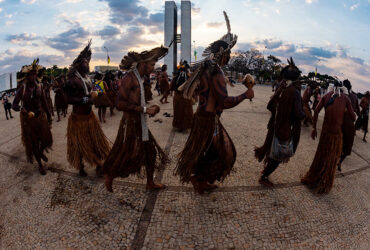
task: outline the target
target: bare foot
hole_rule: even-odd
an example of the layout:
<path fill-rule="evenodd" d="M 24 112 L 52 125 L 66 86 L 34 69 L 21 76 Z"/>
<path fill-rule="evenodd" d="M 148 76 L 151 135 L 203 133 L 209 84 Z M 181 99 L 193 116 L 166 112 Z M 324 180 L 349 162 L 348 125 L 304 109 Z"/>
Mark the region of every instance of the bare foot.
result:
<path fill-rule="evenodd" d="M 207 190 L 213 190 L 218 188 L 218 186 L 214 184 L 205 183 L 204 185 L 204 189 Z"/>
<path fill-rule="evenodd" d="M 83 168 L 81 170 L 80 168 L 79 175 L 81 177 L 86 177 L 87 175 L 87 174 Z"/>
<path fill-rule="evenodd" d="M 101 177 L 103 177 L 102 168 L 100 165 L 97 165 L 95 170 L 96 172 L 96 176 Z"/>
<path fill-rule="evenodd" d="M 41 175 L 46 175 L 46 171 L 44 170 L 43 166 L 39 166 L 39 171 Z"/>
<path fill-rule="evenodd" d="M 274 184 L 267 178 L 263 178 L 262 176 L 259 180 L 259 182 L 260 184 L 265 186 L 268 187 L 272 187 Z"/>
<path fill-rule="evenodd" d="M 195 176 L 192 176 L 190 180 L 193 186 L 194 190 L 194 192 L 196 192 L 200 194 L 200 195 L 204 194 L 204 190 L 201 188 L 200 183 L 201 182 L 197 181 Z"/>
<path fill-rule="evenodd" d="M 105 182 L 104 183 L 107 190 L 107 191 L 112 192 L 113 192 L 112 186 L 113 178 L 107 175 L 105 178 Z"/>
<path fill-rule="evenodd" d="M 163 184 L 156 184 L 152 183 L 154 184 L 147 184 L 146 187 L 147 190 L 157 190 L 166 188 L 167 187 Z"/>

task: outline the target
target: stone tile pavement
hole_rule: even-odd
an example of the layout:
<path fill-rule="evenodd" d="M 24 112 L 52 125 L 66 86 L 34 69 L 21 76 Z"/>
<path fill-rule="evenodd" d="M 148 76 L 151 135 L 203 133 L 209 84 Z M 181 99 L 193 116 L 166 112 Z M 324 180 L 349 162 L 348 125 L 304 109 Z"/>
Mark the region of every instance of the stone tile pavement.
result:
<path fill-rule="evenodd" d="M 149 126 L 160 145 L 166 150 L 172 161 L 163 172 L 156 174 L 156 180 L 165 183 L 169 188 L 159 192 L 146 192 L 145 187 L 145 178 L 134 176 L 114 181 L 114 194 L 105 191 L 102 180 L 94 176 L 94 168 L 88 169 L 88 178 L 78 178 L 76 170 L 71 168 L 66 161 L 66 135 L 67 117 L 58 123 L 54 121 L 52 130 L 54 141 L 53 150 L 48 155 L 49 159 L 47 176 L 40 176 L 36 165 L 27 163 L 20 137 L 19 113 L 15 113 L 15 118 L 7 122 L 2 107 L 0 112 L 0 249 L 64 249 L 68 248 L 99 249 L 297 249 L 369 249 L 370 241 L 370 177 L 370 146 L 361 141 L 362 134 L 357 131 L 353 152 L 343 164 L 343 174 L 337 174 L 332 193 L 325 195 L 316 195 L 299 183 L 300 177 L 308 170 L 318 143 L 310 139 L 311 128 L 303 128 L 298 151 L 289 163 L 278 168 L 270 178 L 276 185 L 271 189 L 260 187 L 257 181 L 263 166 L 253 158 L 253 148 L 263 143 L 269 114 L 265 107 L 271 93 L 271 87 L 256 86 L 254 102 L 244 101 L 239 107 L 223 112 L 222 121 L 234 142 L 238 153 L 234 170 L 217 191 L 201 196 L 194 193 L 190 185 L 180 183 L 178 177 L 173 175 L 177 155 L 182 149 L 189 133 L 179 133 L 172 129 L 172 118 L 163 117 L 164 112 L 172 113 L 172 104 L 161 105 L 161 111 L 158 117 L 164 122 L 158 123 L 151 119 Z M 117 112 L 102 127 L 110 141 L 114 142 L 121 114 Z M 243 92 L 244 86 L 237 86 L 228 90 L 233 95 Z M 160 103 L 155 92 L 153 103 Z M 323 114 L 321 114 L 318 128 L 320 128 Z"/>

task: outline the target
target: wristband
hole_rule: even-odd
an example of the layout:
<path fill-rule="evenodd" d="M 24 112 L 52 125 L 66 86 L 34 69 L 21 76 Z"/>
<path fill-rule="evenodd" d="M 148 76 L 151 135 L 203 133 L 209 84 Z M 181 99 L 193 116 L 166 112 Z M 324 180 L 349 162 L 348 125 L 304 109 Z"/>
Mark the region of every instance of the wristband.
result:
<path fill-rule="evenodd" d="M 143 113 L 145 114 L 147 110 L 147 107 L 145 107 L 147 106 L 143 107 Z"/>
<path fill-rule="evenodd" d="M 82 103 L 85 104 L 87 104 L 89 99 L 89 97 L 83 97 L 82 99 Z"/>

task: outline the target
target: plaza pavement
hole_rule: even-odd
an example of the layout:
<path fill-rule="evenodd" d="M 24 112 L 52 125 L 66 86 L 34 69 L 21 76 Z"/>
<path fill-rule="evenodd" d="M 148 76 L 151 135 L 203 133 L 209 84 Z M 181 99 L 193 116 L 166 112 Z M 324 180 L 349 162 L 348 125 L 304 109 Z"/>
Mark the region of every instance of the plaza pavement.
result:
<path fill-rule="evenodd" d="M 149 120 L 149 127 L 159 143 L 170 156 L 171 162 L 164 171 L 156 174 L 156 180 L 169 186 L 164 191 L 152 192 L 145 191 L 145 178 L 135 177 L 114 180 L 114 194 L 105 191 L 102 179 L 95 177 L 94 168 L 88 169 L 89 177 L 79 178 L 75 169 L 71 168 L 66 160 L 66 135 L 67 117 L 56 123 L 55 116 L 52 128 L 54 142 L 53 149 L 48 155 L 49 161 L 46 165 L 48 169 L 46 176 L 40 176 L 36 164 L 27 163 L 20 135 L 19 113 L 13 112 L 15 118 L 7 121 L 2 106 L 0 113 L 0 249 L 126 249 L 318 249 L 369 249 L 370 243 L 370 153 L 370 145 L 362 142 L 362 133 L 357 131 L 352 154 L 343 163 L 341 175 L 337 173 L 333 189 L 328 195 L 316 195 L 298 182 L 300 178 L 309 169 L 318 143 L 310 138 L 311 129 L 303 126 L 298 150 L 289 163 L 281 165 L 270 178 L 276 185 L 272 188 L 263 188 L 257 182 L 263 166 L 253 157 L 253 148 L 262 144 L 266 134 L 266 127 L 270 114 L 265 108 L 271 93 L 271 87 L 256 85 L 254 102 L 247 100 L 233 109 L 224 111 L 221 120 L 234 142 L 237 152 L 237 158 L 233 173 L 222 183 L 217 191 L 200 196 L 194 193 L 191 185 L 183 185 L 173 173 L 177 155 L 184 146 L 188 133 L 179 133 L 172 129 L 172 118 L 163 117 L 164 111 L 173 114 L 172 103 L 161 105 L 161 111 L 156 117 Z M 107 123 L 101 125 L 110 142 L 114 142 L 121 116 L 119 111 L 112 118 L 107 111 Z M 236 95 L 243 92 L 245 88 L 239 85 L 229 89 L 229 95 Z M 150 103 L 160 103 L 157 93 L 153 91 L 155 100 Z M 324 110 L 317 125 L 320 133 Z M 163 123 L 154 122 L 159 117 Z"/>

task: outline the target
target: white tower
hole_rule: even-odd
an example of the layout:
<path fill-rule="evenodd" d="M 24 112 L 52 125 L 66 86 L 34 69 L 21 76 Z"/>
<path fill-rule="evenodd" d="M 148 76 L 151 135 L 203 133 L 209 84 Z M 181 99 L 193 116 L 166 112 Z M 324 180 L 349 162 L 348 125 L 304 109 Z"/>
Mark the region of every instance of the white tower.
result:
<path fill-rule="evenodd" d="M 188 0 L 182 0 L 181 3 L 181 58 L 182 60 L 186 60 L 190 65 L 191 61 L 191 2 Z"/>
<path fill-rule="evenodd" d="M 177 64 L 177 44 L 176 40 L 177 32 L 177 7 L 174 1 L 166 1 L 165 3 L 165 7 L 164 40 L 164 45 L 166 46 L 170 46 L 169 51 L 165 58 L 164 57 L 164 62 L 168 67 L 168 72 L 167 72 L 170 76 L 175 71 Z"/>

